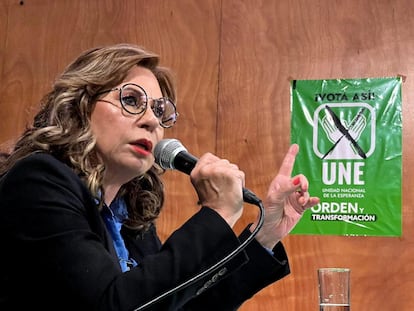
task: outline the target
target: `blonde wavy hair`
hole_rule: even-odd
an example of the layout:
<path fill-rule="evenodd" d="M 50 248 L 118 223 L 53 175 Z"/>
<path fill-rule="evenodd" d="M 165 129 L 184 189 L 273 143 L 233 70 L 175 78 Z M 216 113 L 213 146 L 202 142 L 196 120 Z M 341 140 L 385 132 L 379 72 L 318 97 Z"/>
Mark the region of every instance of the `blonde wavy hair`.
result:
<path fill-rule="evenodd" d="M 105 168 L 96 155 L 95 146 L 96 142 L 90 127 L 91 114 L 96 103 L 96 97 L 101 91 L 112 88 L 122 83 L 130 70 L 137 65 L 147 68 L 152 71 L 159 83 L 164 96 L 176 101 L 176 95 L 174 82 L 171 72 L 166 68 L 159 66 L 159 56 L 138 46 L 129 44 L 119 44 L 110 46 L 99 47 L 84 52 L 70 64 L 56 80 L 51 91 L 45 95 L 41 101 L 41 109 L 34 118 L 33 124 L 26 129 L 9 154 L 3 153 L 0 159 L 0 176 L 4 174 L 19 160 L 35 152 L 42 152 L 49 153 L 68 165 L 84 180 L 87 186 L 95 197 L 102 197 L 103 192 L 102 183 Z M 159 176 L 163 171 L 155 164 L 145 175 L 135 179 L 124 185 L 120 191 L 127 201 L 129 218 L 124 225 L 134 230 L 146 230 L 158 216 L 164 201 L 163 186 Z"/>

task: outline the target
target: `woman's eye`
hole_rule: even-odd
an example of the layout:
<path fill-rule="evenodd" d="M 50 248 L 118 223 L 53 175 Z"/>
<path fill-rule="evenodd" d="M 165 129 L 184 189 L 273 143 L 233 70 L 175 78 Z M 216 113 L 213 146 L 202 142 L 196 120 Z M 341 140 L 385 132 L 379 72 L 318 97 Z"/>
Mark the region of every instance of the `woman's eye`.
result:
<path fill-rule="evenodd" d="M 131 95 L 132 96 L 126 96 L 122 97 L 122 101 L 124 105 L 137 107 L 138 105 L 137 106 L 137 101 L 138 101 L 136 97 Z"/>
<path fill-rule="evenodd" d="M 156 100 L 154 100 L 154 105 L 153 109 L 154 113 L 157 117 L 161 117 L 164 113 L 165 109 L 165 107 L 164 103 Z"/>

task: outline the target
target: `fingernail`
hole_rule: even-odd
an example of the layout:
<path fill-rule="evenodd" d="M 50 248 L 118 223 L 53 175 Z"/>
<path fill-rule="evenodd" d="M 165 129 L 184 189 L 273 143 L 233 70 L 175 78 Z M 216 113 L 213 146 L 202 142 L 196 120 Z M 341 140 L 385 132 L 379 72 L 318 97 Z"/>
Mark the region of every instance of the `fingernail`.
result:
<path fill-rule="evenodd" d="M 295 185 L 296 186 L 300 184 L 300 179 L 301 178 L 297 177 L 295 178 L 294 178 L 292 182 L 294 186 Z"/>

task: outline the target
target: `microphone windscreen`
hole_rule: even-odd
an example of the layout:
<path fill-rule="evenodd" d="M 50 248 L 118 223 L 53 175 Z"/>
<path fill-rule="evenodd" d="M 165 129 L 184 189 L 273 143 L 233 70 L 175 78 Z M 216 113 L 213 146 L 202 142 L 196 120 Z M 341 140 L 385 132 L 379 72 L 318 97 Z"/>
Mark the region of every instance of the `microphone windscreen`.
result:
<path fill-rule="evenodd" d="M 166 169 L 175 169 L 174 164 L 174 160 L 178 153 L 183 151 L 187 152 L 187 149 L 183 146 L 179 140 L 175 139 L 163 139 L 158 142 L 154 149 L 154 153 L 155 161 L 161 168 Z"/>

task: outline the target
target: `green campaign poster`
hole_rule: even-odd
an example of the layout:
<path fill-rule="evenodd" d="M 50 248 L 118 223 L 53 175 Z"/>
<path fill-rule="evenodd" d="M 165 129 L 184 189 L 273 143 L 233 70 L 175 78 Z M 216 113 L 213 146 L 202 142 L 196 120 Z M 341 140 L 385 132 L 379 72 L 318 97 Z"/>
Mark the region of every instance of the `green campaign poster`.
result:
<path fill-rule="evenodd" d="M 291 142 L 299 144 L 300 150 L 294 168 L 294 174 L 303 173 L 309 180 L 311 195 L 320 197 L 321 203 L 307 210 L 291 234 L 341 235 L 354 236 L 402 236 L 402 184 L 402 114 L 401 91 L 402 81 L 401 77 L 386 78 L 311 80 L 292 80 L 291 85 Z"/>

